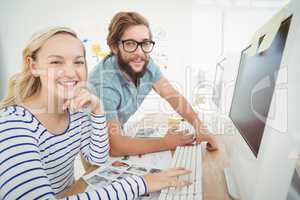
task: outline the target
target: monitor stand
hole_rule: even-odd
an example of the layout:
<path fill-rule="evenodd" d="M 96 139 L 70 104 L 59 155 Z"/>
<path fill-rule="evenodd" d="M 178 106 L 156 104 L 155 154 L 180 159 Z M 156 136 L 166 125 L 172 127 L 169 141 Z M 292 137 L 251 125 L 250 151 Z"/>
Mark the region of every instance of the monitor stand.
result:
<path fill-rule="evenodd" d="M 236 183 L 232 175 L 231 169 L 229 168 L 224 168 L 224 174 L 226 182 L 226 184 L 229 196 L 234 199 L 240 199 L 240 197 Z"/>

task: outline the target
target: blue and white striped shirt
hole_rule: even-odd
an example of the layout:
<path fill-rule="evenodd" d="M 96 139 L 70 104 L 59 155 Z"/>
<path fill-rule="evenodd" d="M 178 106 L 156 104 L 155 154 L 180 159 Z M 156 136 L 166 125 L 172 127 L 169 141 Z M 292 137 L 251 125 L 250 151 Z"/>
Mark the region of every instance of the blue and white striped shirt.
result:
<path fill-rule="evenodd" d="M 55 195 L 61 192 L 70 186 L 74 181 L 74 160 L 77 154 L 81 151 L 86 160 L 95 165 L 100 165 L 106 162 L 109 156 L 109 144 L 105 117 L 91 114 L 90 120 L 84 112 L 69 113 L 69 126 L 62 134 L 53 134 L 47 130 L 37 118 L 26 109 L 20 106 L 10 106 L 0 111 L 0 199 L 55 199 Z M 133 199 L 140 195 L 146 193 L 146 185 L 142 177 L 138 176 L 132 176 L 94 191 L 83 193 L 66 198 L 67 199 Z"/>

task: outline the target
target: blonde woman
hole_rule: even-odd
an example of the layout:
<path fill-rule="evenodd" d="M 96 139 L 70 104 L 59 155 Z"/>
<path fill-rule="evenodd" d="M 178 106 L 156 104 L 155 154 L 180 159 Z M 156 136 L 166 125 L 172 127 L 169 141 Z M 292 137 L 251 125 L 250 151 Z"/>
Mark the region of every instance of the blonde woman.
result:
<path fill-rule="evenodd" d="M 109 146 L 106 121 L 101 104 L 98 98 L 87 90 L 85 84 L 87 73 L 85 50 L 75 32 L 68 28 L 57 27 L 35 34 L 23 52 L 23 70 L 11 78 L 7 96 L 1 101 L 0 108 L 0 199 L 54 199 L 61 195 L 74 184 L 74 158 L 80 151 L 87 161 L 95 165 L 101 165 L 107 161 L 109 154 Z M 178 180 L 177 176 L 189 173 L 189 170 L 181 169 L 174 169 L 164 172 L 142 176 L 131 176 L 96 190 L 67 197 L 69 199 L 133 199 L 148 192 L 156 191 L 169 186 L 183 186 L 190 183 Z M 81 111 L 88 107 L 92 113 L 90 119 Z"/>

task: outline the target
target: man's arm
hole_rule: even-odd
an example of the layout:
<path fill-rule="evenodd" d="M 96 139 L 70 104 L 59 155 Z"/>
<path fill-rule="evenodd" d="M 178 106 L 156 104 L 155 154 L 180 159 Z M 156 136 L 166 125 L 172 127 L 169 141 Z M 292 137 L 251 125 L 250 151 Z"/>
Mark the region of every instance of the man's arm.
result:
<path fill-rule="evenodd" d="M 180 132 L 170 132 L 163 138 L 148 139 L 136 138 L 129 137 L 122 134 L 122 130 L 118 121 L 119 120 L 112 119 L 107 122 L 108 129 L 109 133 L 110 148 L 110 155 L 113 156 L 136 155 L 162 151 L 166 150 L 175 149 L 176 146 L 190 144 L 194 140 L 192 135 L 187 135 Z"/>
<path fill-rule="evenodd" d="M 160 80 L 155 83 L 153 87 L 156 92 L 163 98 L 167 100 L 168 102 L 176 112 L 177 112 L 185 119 L 196 128 L 198 127 L 199 128 L 204 126 L 204 125 L 199 118 L 197 114 L 189 103 L 184 96 L 179 93 L 170 83 L 164 76 Z"/>
<path fill-rule="evenodd" d="M 197 114 L 189 103 L 184 96 L 179 93 L 170 83 L 165 77 L 163 77 L 154 84 L 153 89 L 172 106 L 173 109 L 177 112 L 193 126 L 198 134 L 197 135 L 197 141 L 207 141 L 208 143 L 208 149 L 212 150 L 217 149 L 217 145 L 216 142 L 213 137 L 210 136 L 206 134 L 207 130 L 204 125 L 199 118 Z"/>

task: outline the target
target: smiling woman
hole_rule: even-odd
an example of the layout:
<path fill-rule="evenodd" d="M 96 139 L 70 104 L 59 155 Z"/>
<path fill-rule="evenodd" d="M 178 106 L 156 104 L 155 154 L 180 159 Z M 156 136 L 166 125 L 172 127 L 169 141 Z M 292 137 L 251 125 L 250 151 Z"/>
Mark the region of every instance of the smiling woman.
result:
<path fill-rule="evenodd" d="M 58 196 L 63 197 L 66 190 L 72 188 L 74 183 L 74 160 L 80 151 L 84 158 L 91 164 L 100 166 L 106 162 L 109 156 L 109 144 L 105 117 L 100 100 L 86 88 L 87 71 L 84 47 L 73 30 L 68 28 L 56 27 L 35 35 L 23 51 L 23 70 L 11 78 L 7 96 L 0 104 L 0 199 L 54 199 Z M 190 172 L 181 168 L 155 174 L 149 174 L 143 177 L 139 176 L 126 177 L 96 190 L 67 197 L 67 199 L 133 199 L 147 192 L 155 191 L 170 186 L 183 186 L 189 184 L 184 181 L 179 181 L 176 176 Z M 89 117 L 81 110 L 89 107 L 91 113 Z"/>
<path fill-rule="evenodd" d="M 56 29 L 51 29 L 42 33 L 37 33 L 32 39 L 23 51 L 23 67 L 21 72 L 16 74 L 10 79 L 8 93 L 6 97 L 2 101 L 0 105 L 0 109 L 10 105 L 19 103 L 32 96 L 42 91 L 47 93 L 49 90 L 51 96 L 53 93 L 52 88 L 48 88 L 47 86 L 57 87 L 57 86 L 49 84 L 47 78 L 49 81 L 64 72 L 64 70 L 69 70 L 66 68 L 54 69 L 57 67 L 64 64 L 64 66 L 70 63 L 63 64 L 63 56 L 66 54 L 65 50 L 71 50 L 73 54 L 79 54 L 81 58 L 85 59 L 85 51 L 80 42 L 76 37 L 76 33 L 71 30 L 66 28 L 58 28 Z M 84 68 L 76 75 L 86 76 L 85 64 L 83 63 Z M 76 41 L 73 46 L 69 46 L 74 40 Z M 62 41 L 67 38 L 67 41 Z M 51 42 L 56 39 L 56 42 Z M 74 45 L 78 47 L 73 48 Z M 77 50 L 79 52 L 73 52 Z M 63 44 L 65 45 L 58 45 Z"/>

